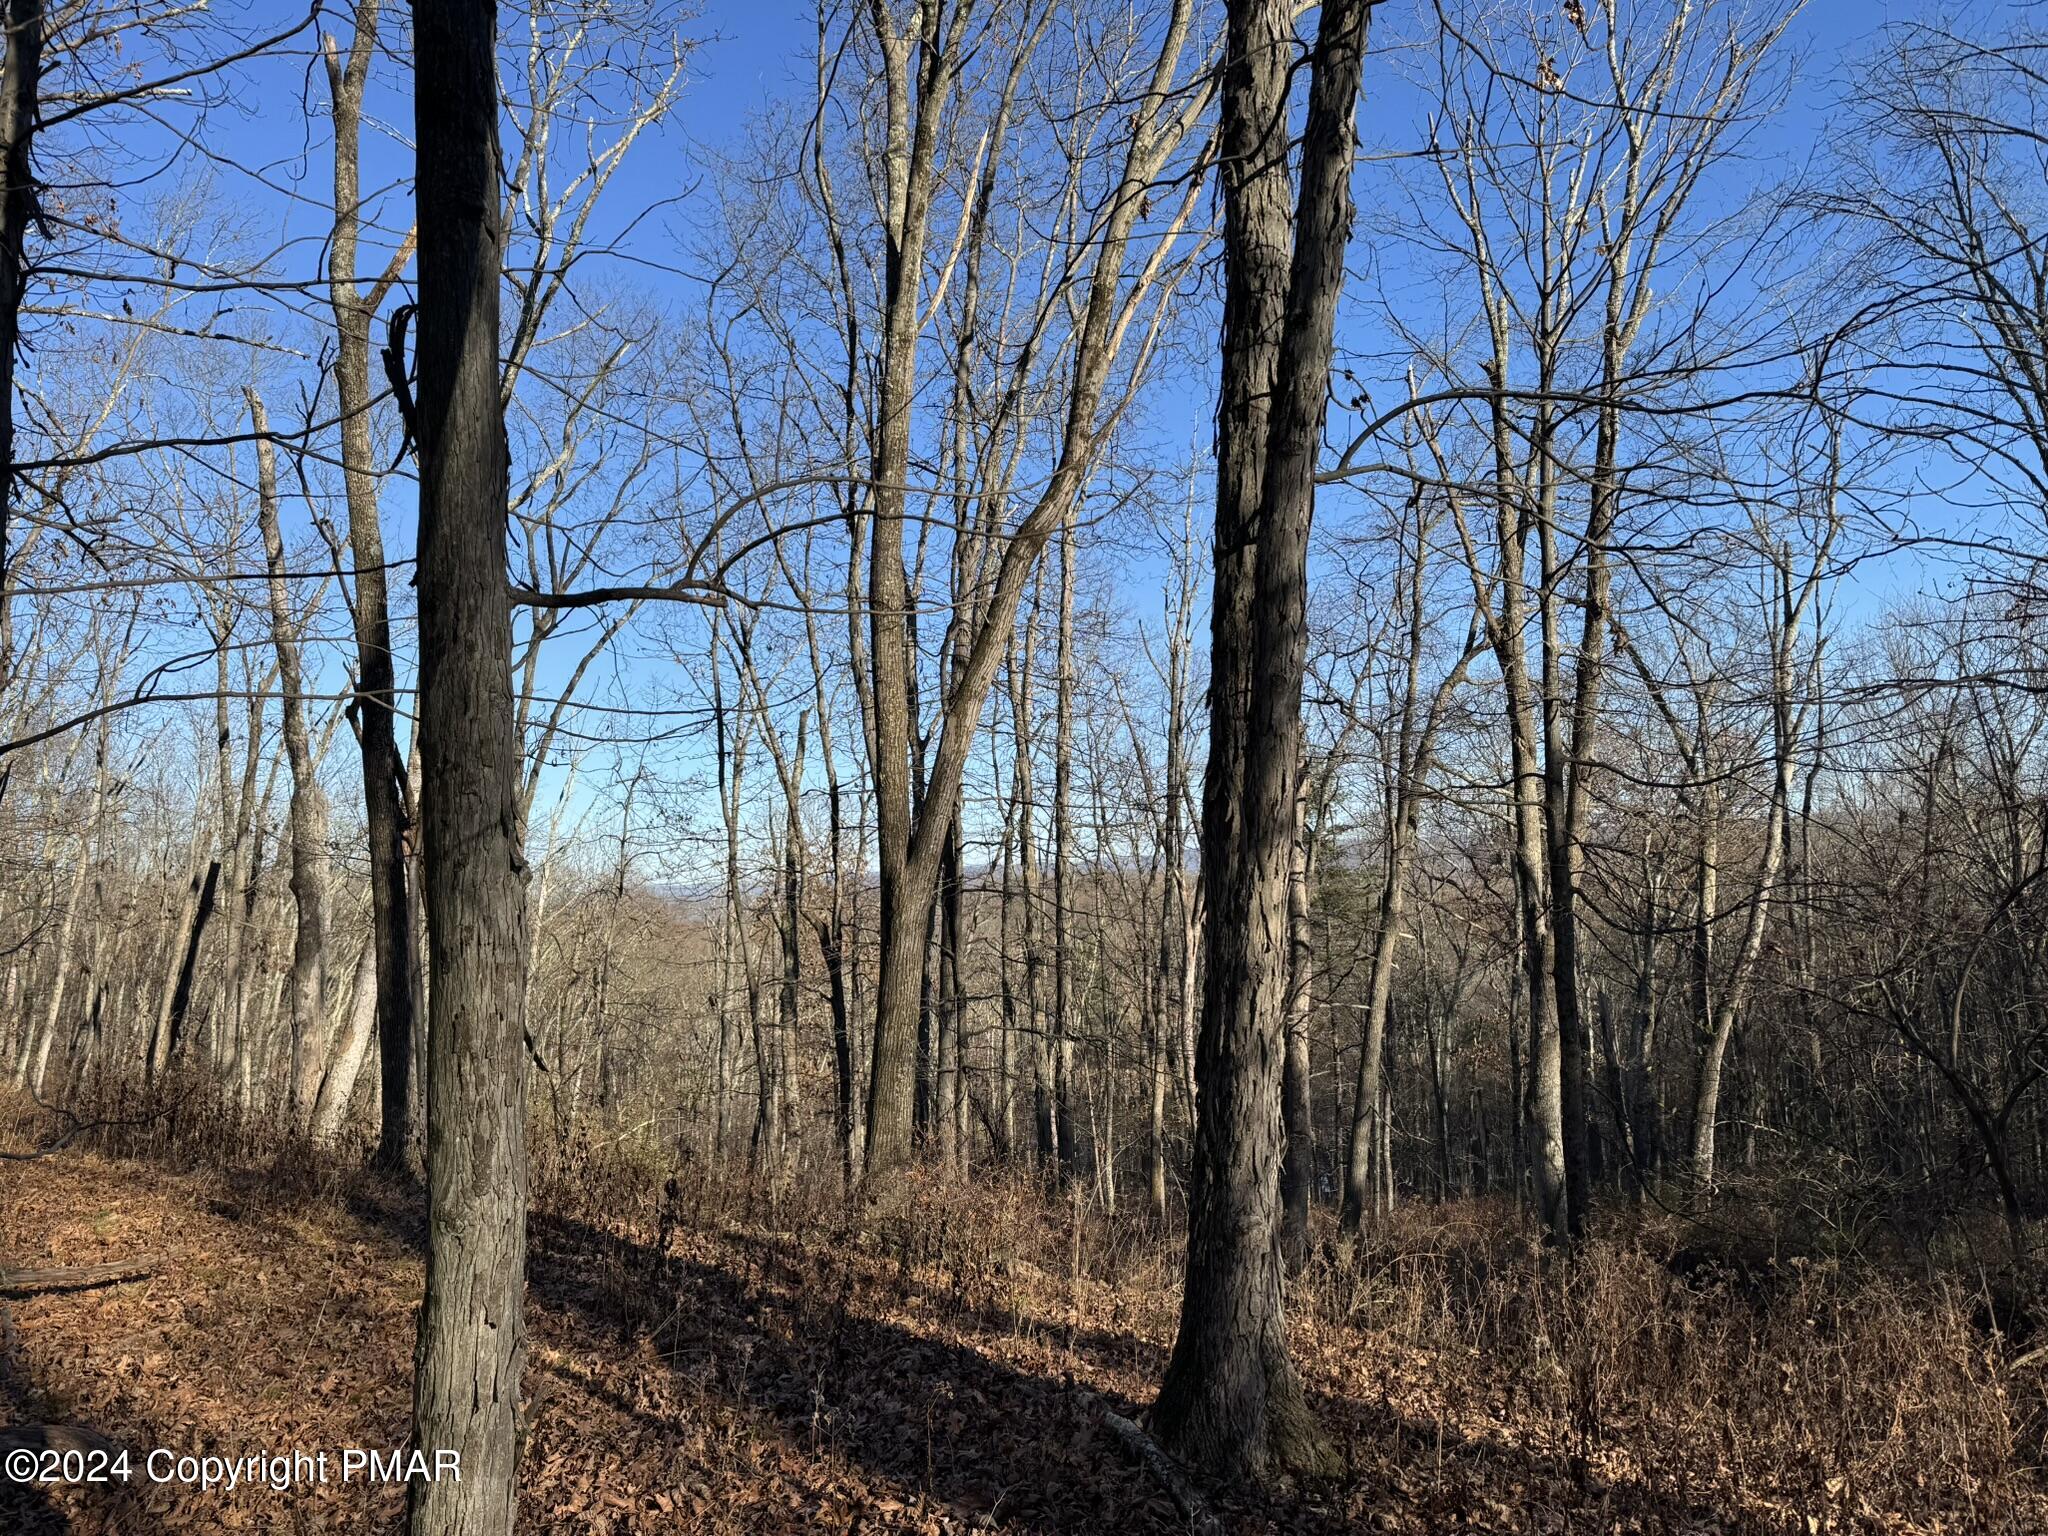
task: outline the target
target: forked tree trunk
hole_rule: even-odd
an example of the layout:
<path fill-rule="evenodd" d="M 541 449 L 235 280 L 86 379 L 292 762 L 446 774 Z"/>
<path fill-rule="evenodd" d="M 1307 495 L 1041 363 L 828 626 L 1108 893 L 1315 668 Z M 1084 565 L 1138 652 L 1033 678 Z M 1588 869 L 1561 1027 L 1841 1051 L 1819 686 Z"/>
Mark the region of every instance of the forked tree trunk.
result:
<path fill-rule="evenodd" d="M 416 92 L 417 193 L 420 221 L 418 395 L 421 492 L 419 556 L 421 809 L 429 950 L 427 1140 L 429 1207 L 427 1277 L 416 1358 L 413 1443 L 424 1451 L 458 1454 L 461 1477 L 416 1478 L 409 1487 L 410 1536 L 510 1536 L 515 1515 L 528 1172 L 525 1150 L 526 865 L 520 840 L 521 753 L 510 680 L 511 622 L 506 566 L 508 449 L 500 398 L 499 313 L 502 243 L 494 0 L 416 0 Z"/>
<path fill-rule="evenodd" d="M 1146 83 L 1117 132 L 1120 160 L 1078 269 L 1065 276 L 1075 296 L 1056 447 L 1036 498 L 1001 547 L 969 634 L 956 637 L 958 669 L 942 687 L 931 751 L 917 719 L 912 615 L 903 551 L 913 414 L 918 410 L 917 361 L 931 208 L 937 195 L 951 100 L 962 71 L 983 43 L 966 38 L 973 7 L 926 5 L 906 23 L 880 3 L 864 14 L 874 33 L 885 89 L 884 267 L 881 298 L 882 343 L 873 401 L 872 509 L 868 514 L 869 723 L 877 834 L 881 934 L 867 1133 L 868 1177 L 886 1176 L 911 1158 L 921 976 L 944 839 L 958 805 L 971 746 L 1019 609 L 1046 545 L 1075 504 L 1104 436 L 1103 405 L 1121 349 L 1150 347 L 1130 321 L 1143 296 L 1160 281 L 1171 235 L 1148 236 L 1139 229 L 1156 184 L 1197 119 L 1182 111 L 1181 60 L 1193 33 L 1193 0 L 1174 0 L 1160 24 Z M 1133 244 L 1150 240 L 1151 258 L 1132 266 Z M 913 795 L 912 750 L 921 768 Z"/>

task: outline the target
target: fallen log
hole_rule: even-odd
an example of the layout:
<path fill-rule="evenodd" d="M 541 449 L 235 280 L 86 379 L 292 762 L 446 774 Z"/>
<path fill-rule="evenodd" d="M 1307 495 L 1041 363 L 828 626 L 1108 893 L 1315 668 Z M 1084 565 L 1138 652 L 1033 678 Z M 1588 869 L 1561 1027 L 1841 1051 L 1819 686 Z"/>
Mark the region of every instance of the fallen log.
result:
<path fill-rule="evenodd" d="M 58 1267 L 36 1270 L 23 1269 L 13 1270 L 0 1269 L 0 1294 L 21 1295 L 45 1292 L 79 1290 L 146 1277 L 154 1272 L 158 1262 L 154 1256 L 95 1265 Z"/>

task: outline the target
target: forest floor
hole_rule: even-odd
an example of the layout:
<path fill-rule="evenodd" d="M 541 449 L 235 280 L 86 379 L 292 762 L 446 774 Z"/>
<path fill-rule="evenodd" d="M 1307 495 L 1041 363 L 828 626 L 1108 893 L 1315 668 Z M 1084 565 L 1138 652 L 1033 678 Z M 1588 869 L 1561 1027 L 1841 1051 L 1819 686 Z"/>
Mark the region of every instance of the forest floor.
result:
<path fill-rule="evenodd" d="M 894 1215 L 855 1230 L 824 1216 L 774 1215 L 705 1188 L 621 1195 L 590 1167 L 542 1192 L 531 1228 L 528 1371 L 521 1528 L 537 1532 L 1175 1532 L 1187 1523 L 1101 1424 L 1105 1408 L 1138 1417 L 1159 1379 L 1175 1321 L 1174 1254 L 1017 1188 L 965 1191 L 917 1186 Z M 1462 1533 L 1940 1532 L 2032 1535 L 2048 1530 L 2048 1370 L 1969 1323 L 1966 1304 L 1797 1265 L 1769 1285 L 1739 1268 L 1682 1281 L 1638 1246 L 1607 1245 L 1568 1275 L 1508 1217 L 1470 1206 L 1430 1211 L 1428 1234 L 1313 1267 L 1291 1297 L 1297 1361 L 1350 1472 L 1331 1484 L 1262 1494 L 1209 1490 L 1228 1531 Z M 149 1449 L 236 1456 L 404 1446 L 423 1222 L 414 1190 L 299 1163 L 202 1172 L 72 1151 L 0 1167 L 0 1254 L 16 1269 L 152 1258 L 146 1278 L 12 1301 L 0 1385 L 0 1421 L 90 1424 L 129 1448 L 139 1472 L 125 1488 L 0 1489 L 0 1529 L 9 1532 L 387 1532 L 399 1528 L 403 1488 L 339 1480 L 202 1491 L 139 1473 Z"/>

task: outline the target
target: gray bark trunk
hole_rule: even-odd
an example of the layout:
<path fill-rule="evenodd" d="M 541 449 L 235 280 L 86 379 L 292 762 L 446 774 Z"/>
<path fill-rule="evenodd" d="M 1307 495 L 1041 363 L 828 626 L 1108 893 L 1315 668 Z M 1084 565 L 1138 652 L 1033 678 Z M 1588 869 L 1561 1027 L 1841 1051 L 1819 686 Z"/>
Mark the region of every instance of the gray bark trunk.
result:
<path fill-rule="evenodd" d="M 326 1066 L 328 1023 L 326 964 L 328 872 L 326 811 L 311 749 L 304 710 L 299 641 L 286 578 L 287 569 L 280 527 L 274 449 L 268 439 L 268 417 L 260 397 L 253 388 L 245 390 L 257 443 L 259 525 L 265 552 L 270 630 L 280 678 L 283 734 L 291 781 L 289 800 L 290 886 L 296 914 L 290 977 L 290 1112 L 295 1122 L 311 1113 Z"/>
<path fill-rule="evenodd" d="M 510 675 L 511 621 L 506 568 L 508 449 L 500 400 L 499 297 L 502 248 L 493 0 L 418 0 L 414 12 L 416 92 L 417 193 L 420 221 L 418 396 L 421 491 L 419 557 L 421 810 L 429 951 L 427 1129 L 429 1220 L 426 1287 L 417 1343 L 413 1438 L 421 1451 L 457 1453 L 462 1476 L 413 1480 L 408 1491 L 410 1536 L 510 1536 L 517 1503 L 519 1395 L 525 1348 L 523 1304 L 528 1172 L 525 1148 L 526 864 L 520 842 L 521 757 Z"/>
<path fill-rule="evenodd" d="M 359 154 L 362 99 L 377 41 L 381 0 L 356 0 L 351 47 L 345 60 L 331 44 L 325 51 L 334 132 L 334 223 L 329 249 L 330 302 L 337 338 L 335 377 L 341 417 L 341 452 L 354 576 L 353 626 L 356 645 L 356 707 L 366 821 L 377 980 L 380 1130 L 375 1158 L 382 1168 L 408 1167 L 417 1137 L 414 1082 L 416 961 L 412 898 L 408 895 L 404 766 L 396 741 L 396 676 L 371 424 L 371 327 L 382 291 L 403 260 L 404 247 L 378 290 L 366 296 L 356 286 L 361 204 Z"/>
<path fill-rule="evenodd" d="M 1336 1456 L 1310 1414 L 1286 1349 L 1277 1225 L 1282 1132 L 1278 1072 L 1286 974 L 1287 876 L 1293 847 L 1306 634 L 1306 555 L 1338 292 L 1351 219 L 1353 124 L 1370 5 L 1336 0 L 1322 10 L 1311 72 L 1298 216 L 1290 220 L 1286 163 L 1290 9 L 1280 0 L 1235 0 L 1228 8 L 1221 157 L 1224 182 L 1226 292 L 1218 450 L 1210 763 L 1204 788 L 1203 851 L 1210 910 L 1184 1293 L 1179 1328 L 1153 1419 L 1163 1443 L 1187 1461 L 1239 1476 L 1332 1469 Z"/>
<path fill-rule="evenodd" d="M 377 1008 L 376 985 L 376 954 L 374 940 L 365 940 L 355 971 L 347 1014 L 312 1105 L 311 1136 L 317 1145 L 330 1145 L 340 1138 L 373 1033 Z"/>

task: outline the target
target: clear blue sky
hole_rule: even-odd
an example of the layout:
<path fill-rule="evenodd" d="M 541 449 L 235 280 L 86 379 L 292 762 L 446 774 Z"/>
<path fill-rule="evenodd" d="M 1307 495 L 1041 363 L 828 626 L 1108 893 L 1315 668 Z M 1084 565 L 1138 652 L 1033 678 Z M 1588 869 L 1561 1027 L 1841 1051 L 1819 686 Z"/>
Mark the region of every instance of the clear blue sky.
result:
<path fill-rule="evenodd" d="M 685 256 L 702 201 L 690 189 L 709 174 L 707 163 L 739 149 L 749 120 L 781 103 L 808 99 L 815 13 L 791 0 L 714 0 L 682 30 L 698 40 L 681 105 L 669 127 L 640 146 L 607 199 L 605 220 L 615 229 L 654 204 L 665 211 L 637 225 L 621 248 L 635 260 L 615 264 L 617 277 L 678 308 L 694 301 L 698 280 Z M 242 220 L 251 246 L 279 245 L 278 267 L 297 277 L 316 274 L 329 168 L 323 123 L 308 121 L 303 103 L 324 104 L 325 89 L 307 49 L 244 69 L 238 98 L 210 119 L 207 141 L 215 155 L 207 172 L 221 196 L 247 209 Z M 1831 102 L 1874 33 L 1886 20 L 1950 13 L 1904 0 L 1814 0 L 1795 24 L 1791 45 L 1801 61 L 1790 104 L 1753 144 L 1758 179 L 1779 175 L 1819 154 Z M 1398 152 L 1423 142 L 1423 102 L 1400 84 L 1401 60 L 1392 50 L 1414 46 L 1424 13 L 1414 0 L 1387 0 L 1376 25 L 1383 60 L 1370 72 L 1360 131 L 1370 152 Z M 1371 241 L 1377 215 L 1389 204 L 1392 170 L 1370 159 L 1357 174 L 1361 219 L 1342 341 L 1357 353 L 1373 354 L 1386 344 L 1379 308 L 1384 297 L 1400 294 L 1414 276 Z M 1190 440 L 1205 446 L 1212 374 L 1188 370 L 1166 384 L 1154 398 L 1152 414 L 1179 457 Z M 395 186 L 407 171 L 410 102 L 388 70 L 370 111 L 393 131 L 367 144 L 366 186 Z M 1161 575 L 1157 564 L 1131 556 L 1119 572 L 1126 612 L 1156 614 Z M 387 497 L 387 537 L 394 555 L 411 552 L 410 493 L 394 485 Z M 244 0 L 238 13 L 252 31 L 273 28 L 282 9 L 264 0 Z M 387 202 L 385 224 L 399 229 L 410 216 L 409 198 Z M 1895 564 L 1885 578 L 1898 590 L 1912 590 L 1920 577 Z M 404 13 L 392 3 L 385 27 L 387 42 L 398 40 Z"/>

